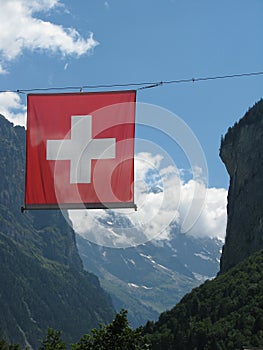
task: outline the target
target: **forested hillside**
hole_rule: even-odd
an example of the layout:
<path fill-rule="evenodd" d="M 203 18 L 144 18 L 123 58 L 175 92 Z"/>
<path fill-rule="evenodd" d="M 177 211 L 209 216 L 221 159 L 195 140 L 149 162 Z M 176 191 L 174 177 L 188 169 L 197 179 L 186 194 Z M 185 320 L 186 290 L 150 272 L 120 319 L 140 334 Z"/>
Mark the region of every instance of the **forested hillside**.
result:
<path fill-rule="evenodd" d="M 207 281 L 201 286 L 195 289 L 184 297 L 172 310 L 161 314 L 157 323 L 148 322 L 143 331 L 147 334 L 152 345 L 152 350 L 188 350 L 192 349 L 201 350 L 228 350 L 241 349 L 243 345 L 258 347 L 263 347 L 263 249 L 224 274 L 219 276 L 211 281 Z"/>
<path fill-rule="evenodd" d="M 48 327 L 61 329 L 68 343 L 74 341 L 92 328 L 97 326 L 99 322 L 109 322 L 113 319 L 114 311 L 109 296 L 100 288 L 98 278 L 84 270 L 76 248 L 74 231 L 67 224 L 62 214 L 58 211 L 52 211 L 20 212 L 20 207 L 23 203 L 25 150 L 25 129 L 19 126 L 15 127 L 2 116 L 0 116 L 0 169 L 1 173 L 0 186 L 0 317 L 0 339 L 19 343 L 23 346 L 27 345 L 36 348 Z"/>

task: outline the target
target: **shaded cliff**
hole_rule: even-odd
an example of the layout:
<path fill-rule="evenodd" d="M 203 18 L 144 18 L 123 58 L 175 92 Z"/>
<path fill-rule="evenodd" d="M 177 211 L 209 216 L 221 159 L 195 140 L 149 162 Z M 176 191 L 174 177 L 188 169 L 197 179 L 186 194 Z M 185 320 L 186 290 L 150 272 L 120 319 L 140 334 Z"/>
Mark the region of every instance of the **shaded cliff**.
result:
<path fill-rule="evenodd" d="M 74 232 L 68 225 L 60 211 L 40 211 L 20 213 L 20 207 L 23 203 L 24 181 L 25 146 L 25 129 L 19 126 L 13 127 L 13 124 L 0 115 L 0 267 L 0 339 L 4 338 L 10 342 L 18 342 L 23 346 L 27 345 L 36 348 L 49 327 L 62 330 L 64 339 L 69 343 L 77 340 L 85 333 L 102 322 L 111 322 L 114 312 L 109 296 L 102 289 L 96 276 L 85 271 L 77 251 Z"/>
<path fill-rule="evenodd" d="M 181 301 L 171 310 L 161 314 L 157 322 L 148 322 L 144 328 L 144 332 L 152 346 L 152 350 L 182 350 L 195 349 L 232 350 L 256 347 L 259 349 L 263 349 L 263 191 L 262 187 L 263 177 L 263 99 L 252 107 L 239 122 L 229 129 L 221 144 L 220 155 L 230 176 L 230 183 L 228 197 L 228 218 L 226 240 L 221 259 L 221 272 L 213 281 L 207 281 L 202 285 L 183 297 Z"/>
<path fill-rule="evenodd" d="M 220 156 L 225 165 L 230 177 L 230 181 L 227 210 L 228 216 L 225 246 L 224 244 L 221 260 L 220 272 L 223 273 L 243 260 L 254 252 L 263 248 L 263 144 L 263 100 L 259 100 L 245 115 L 240 121 L 230 128 L 221 143 Z"/>

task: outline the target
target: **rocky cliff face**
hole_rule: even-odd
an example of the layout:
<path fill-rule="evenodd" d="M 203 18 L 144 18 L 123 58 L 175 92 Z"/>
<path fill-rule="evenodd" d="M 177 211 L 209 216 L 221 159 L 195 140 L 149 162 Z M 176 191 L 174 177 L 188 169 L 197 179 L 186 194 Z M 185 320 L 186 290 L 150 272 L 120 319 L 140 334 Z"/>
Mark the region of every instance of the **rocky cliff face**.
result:
<path fill-rule="evenodd" d="M 106 323 L 112 320 L 114 313 L 110 298 L 102 289 L 96 276 L 84 271 L 76 246 L 74 231 L 69 227 L 60 211 L 27 211 L 22 214 L 19 207 L 23 204 L 25 151 L 25 129 L 19 126 L 15 127 L 0 114 L 0 259 L 0 339 L 4 338 L 10 342 L 17 342 L 24 346 L 36 349 L 44 336 L 48 326 L 62 331 L 64 339 L 69 343 L 77 341 L 82 335 L 102 322 Z"/>
<path fill-rule="evenodd" d="M 250 109 L 240 121 L 230 128 L 221 143 L 220 156 L 225 165 L 230 177 L 230 183 L 228 195 L 228 204 L 227 208 L 228 216 L 226 239 L 221 259 L 220 273 L 223 273 L 235 265 L 243 260 L 254 252 L 263 248 L 263 100 L 261 100 Z"/>

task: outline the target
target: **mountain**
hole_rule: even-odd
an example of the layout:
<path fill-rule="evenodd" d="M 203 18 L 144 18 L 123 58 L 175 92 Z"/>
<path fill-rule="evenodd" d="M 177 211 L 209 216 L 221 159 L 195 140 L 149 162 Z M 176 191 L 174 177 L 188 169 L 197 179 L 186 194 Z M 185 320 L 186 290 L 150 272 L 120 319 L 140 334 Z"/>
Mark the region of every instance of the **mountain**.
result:
<path fill-rule="evenodd" d="M 263 100 L 261 100 L 250 109 L 240 121 L 230 128 L 221 143 L 220 155 L 225 165 L 230 177 L 230 184 L 228 194 L 228 218 L 226 234 L 226 241 L 222 254 L 220 271 L 223 273 L 256 251 L 263 248 L 263 213 L 262 209 L 263 197 L 262 181 L 263 175 Z"/>
<path fill-rule="evenodd" d="M 27 211 L 22 214 L 19 207 L 23 204 L 25 151 L 25 129 L 19 126 L 15 126 L 0 115 L 0 169 L 1 173 L 0 188 L 0 307 L 0 339 L 4 338 L 9 342 L 16 342 L 24 346 L 36 348 L 49 327 L 62 330 L 65 340 L 70 343 L 78 339 L 85 333 L 102 322 L 110 322 L 115 314 L 109 295 L 102 289 L 96 276 L 84 270 L 77 251 L 74 232 L 66 222 L 60 211 Z"/>
<path fill-rule="evenodd" d="M 178 225 L 171 224 L 170 240 L 153 240 L 141 245 L 124 249 L 109 248 L 92 243 L 81 236 L 77 235 L 77 245 L 85 268 L 98 276 L 104 289 L 110 293 L 116 310 L 123 308 L 129 310 L 128 317 L 131 325 L 135 327 L 145 324 L 148 319 L 156 320 L 161 312 L 170 308 L 194 287 L 200 285 L 204 280 L 214 277 L 219 269 L 219 260 L 221 252 L 222 242 L 216 239 L 204 238 L 195 238 L 189 235 L 180 233 Z M 113 228 L 122 225 L 123 229 L 133 226 L 127 218 L 108 210 L 106 217 L 102 218 L 104 227 L 112 232 Z"/>
<path fill-rule="evenodd" d="M 262 197 L 263 193 L 261 187 L 263 176 L 262 156 L 263 116 L 263 99 L 252 107 L 239 122 L 229 129 L 221 144 L 220 155 L 226 166 L 230 176 L 230 184 L 228 196 L 228 211 L 227 234 L 221 260 L 221 267 L 220 272 L 214 280 L 208 281 L 185 296 L 172 310 L 161 314 L 157 323 L 148 322 L 144 329 L 152 345 L 153 350 L 172 349 L 184 350 L 193 349 L 230 350 L 257 347 L 263 348 L 263 274 Z"/>
<path fill-rule="evenodd" d="M 261 250 L 233 268 L 211 281 L 207 281 L 201 286 L 195 289 L 184 297 L 172 310 L 161 314 L 157 323 L 148 322 L 144 328 L 144 332 L 152 345 L 152 350 L 187 350 L 191 349 L 202 350 L 232 350 L 259 347 L 258 349 L 262 349 L 263 343 L 263 250 Z"/>

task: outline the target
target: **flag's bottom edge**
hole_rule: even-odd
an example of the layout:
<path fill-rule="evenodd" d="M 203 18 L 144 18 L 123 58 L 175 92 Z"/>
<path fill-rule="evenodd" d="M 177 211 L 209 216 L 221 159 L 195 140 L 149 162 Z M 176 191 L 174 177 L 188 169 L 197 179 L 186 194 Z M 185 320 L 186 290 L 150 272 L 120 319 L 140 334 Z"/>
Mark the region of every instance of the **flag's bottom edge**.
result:
<path fill-rule="evenodd" d="M 133 202 L 109 202 L 105 203 L 71 203 L 49 204 L 26 204 L 23 206 L 21 206 L 21 211 L 23 212 L 26 210 L 58 210 L 85 209 L 111 209 L 132 208 L 136 210 L 137 210 L 137 205 Z"/>

